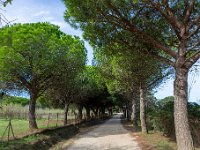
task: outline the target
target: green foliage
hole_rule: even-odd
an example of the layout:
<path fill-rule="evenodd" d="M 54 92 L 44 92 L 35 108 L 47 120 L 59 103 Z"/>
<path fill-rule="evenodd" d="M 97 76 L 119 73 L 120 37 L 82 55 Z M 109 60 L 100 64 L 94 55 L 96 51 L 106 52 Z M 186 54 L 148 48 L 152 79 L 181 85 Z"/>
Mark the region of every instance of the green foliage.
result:
<path fill-rule="evenodd" d="M 33 86 L 38 87 L 35 91 L 39 92 L 46 87 L 46 83 L 50 78 L 61 75 L 65 70 L 63 70 L 62 67 L 70 68 L 69 72 L 73 75 L 73 72 L 79 71 L 74 67 L 78 64 L 84 64 L 86 59 L 86 54 L 85 49 L 83 43 L 79 38 L 75 37 L 74 38 L 65 34 L 59 30 L 59 27 L 48 23 L 33 23 L 29 24 L 16 24 L 11 26 L 7 26 L 1 29 L 0 33 L 0 40 L 2 41 L 0 44 L 0 79 L 6 82 L 14 83 L 13 88 L 23 88 L 29 91 L 32 91 Z"/>
<path fill-rule="evenodd" d="M 137 101 L 138 100 L 137 96 L 140 84 L 141 85 L 148 91 L 150 91 L 154 88 L 158 86 L 167 77 L 169 73 L 166 69 L 167 69 L 167 66 L 163 65 L 156 61 L 140 54 L 129 50 L 127 49 L 131 48 L 124 44 L 118 44 L 119 47 L 115 48 L 118 53 L 109 53 L 109 49 L 96 49 L 95 54 L 97 68 L 98 68 L 100 72 L 102 77 L 105 81 L 107 87 L 110 94 L 118 95 L 122 95 L 128 99 L 130 102 L 134 97 Z M 123 48 L 126 51 L 121 52 Z"/>
<path fill-rule="evenodd" d="M 37 106 L 41 107 L 42 108 L 51 108 L 55 106 L 53 104 L 52 106 L 51 100 L 46 97 L 43 95 L 41 96 L 37 99 Z"/>
<path fill-rule="evenodd" d="M 86 59 L 86 50 L 85 50 L 83 42 L 77 37 L 75 37 L 71 42 L 69 52 L 58 59 L 56 63 L 57 72 L 58 76 L 53 77 L 50 81 L 50 83 L 46 91 L 39 100 L 41 105 L 47 105 L 53 107 L 58 107 L 63 108 L 65 103 L 70 103 L 74 101 L 79 95 L 79 89 L 78 91 L 79 86 L 77 83 L 77 76 L 81 73 L 82 73 L 85 67 Z"/>
<path fill-rule="evenodd" d="M 56 43 L 58 38 L 60 38 L 62 34 L 56 26 L 45 23 L 36 23 L 34 24 L 18 24 L 11 26 L 12 27 L 7 26 L 1 29 L 1 33 L 0 37 L 1 41 L 0 48 L 0 57 L 2 61 L 0 63 L 0 78 L 6 81 L 14 82 L 21 85 L 20 80 L 24 80 L 32 85 L 33 79 L 34 81 L 37 75 L 37 79 L 44 78 L 42 80 L 48 76 L 51 71 L 52 71 L 53 67 L 52 63 L 54 62 L 55 58 L 58 48 L 56 48 Z M 21 81 L 24 87 L 29 88 L 27 83 Z"/>
<path fill-rule="evenodd" d="M 87 97 L 92 97 L 102 92 L 105 88 L 105 84 L 100 75 L 98 72 L 97 68 L 93 66 L 86 66 L 84 70 L 79 75 L 78 73 L 77 79 L 77 83 L 79 86 L 80 92 L 82 97 L 84 97 L 89 98 Z"/>
<path fill-rule="evenodd" d="M 12 0 L 0 0 L 0 5 L 2 3 L 4 7 L 8 6 L 6 5 L 10 3 L 11 5 Z"/>
<path fill-rule="evenodd" d="M 97 67 L 93 66 L 86 66 L 84 70 L 76 77 L 77 90 L 78 90 L 76 94 L 79 94 L 78 99 L 75 100 L 75 103 L 91 109 L 97 109 L 101 108 L 103 109 L 113 106 L 113 100 L 114 99 L 110 98 L 110 94 L 108 93 L 107 88 L 105 82 L 102 77 Z"/>
<path fill-rule="evenodd" d="M 29 99 L 20 97 L 8 96 L 4 96 L 2 100 L 1 101 L 2 104 L 18 104 L 24 106 L 29 104 Z"/>
<path fill-rule="evenodd" d="M 149 125 L 155 130 L 162 131 L 164 135 L 166 135 L 174 138 L 175 134 L 174 121 L 173 113 L 174 107 L 174 98 L 172 95 L 161 100 L 155 102 L 153 106 L 152 104 L 147 111 L 148 121 Z M 188 105 L 188 112 L 190 124 L 193 129 L 194 127 L 194 130 L 192 130 L 194 138 L 195 136 L 196 138 L 196 133 L 193 131 L 198 130 L 199 130 L 200 122 L 199 123 L 200 117 L 200 105 L 196 104 L 198 103 L 193 103 L 189 102 Z M 198 139 L 198 136 L 197 137 Z"/>
<path fill-rule="evenodd" d="M 173 108 L 173 97 L 168 97 L 164 99 L 156 102 L 154 106 L 153 105 L 147 110 L 148 118 L 149 123 L 153 126 L 154 130 L 158 130 L 163 132 L 164 135 L 170 136 L 174 136 L 175 128 L 174 130 L 174 125 Z"/>
<path fill-rule="evenodd" d="M 56 82 L 59 87 L 65 91 L 64 87 L 68 87 L 66 80 L 76 75 L 83 67 L 85 63 L 86 59 L 86 51 L 83 42 L 77 37 L 73 37 L 66 34 L 60 31 L 59 27 L 48 23 L 32 23 L 28 24 L 16 24 L 11 26 L 7 26 L 3 27 L 0 31 L 0 60 L 0 81 L 7 84 L 7 88 L 14 89 L 22 89 L 28 91 L 30 95 L 30 105 L 29 122 L 35 122 L 31 124 L 31 128 L 37 128 L 35 117 L 35 102 L 37 98 L 44 94 L 44 90 L 45 91 Z M 63 96 L 67 95 L 62 93 L 61 95 Z M 62 82 L 66 85 L 61 85 Z"/>
<path fill-rule="evenodd" d="M 189 118 L 194 121 L 196 121 L 200 120 L 200 105 L 194 102 L 190 102 L 192 103 L 188 103 L 188 110 Z"/>

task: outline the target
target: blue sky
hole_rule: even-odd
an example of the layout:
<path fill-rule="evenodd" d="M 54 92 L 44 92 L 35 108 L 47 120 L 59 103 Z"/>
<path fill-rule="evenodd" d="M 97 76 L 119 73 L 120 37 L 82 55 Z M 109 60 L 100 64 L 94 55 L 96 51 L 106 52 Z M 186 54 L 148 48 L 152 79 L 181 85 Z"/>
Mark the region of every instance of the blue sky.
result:
<path fill-rule="evenodd" d="M 64 16 L 65 7 L 62 1 L 60 0 L 13 0 L 12 4 L 7 6 L 3 12 L 4 13 L 6 18 L 10 21 L 15 20 L 13 23 L 17 23 L 38 22 L 50 22 L 54 24 L 59 25 L 61 30 L 67 34 L 79 36 L 82 40 L 82 31 L 80 30 L 75 30 L 68 25 L 64 20 L 63 14 Z M 189 74 L 189 88 L 191 88 L 190 92 L 189 93 L 189 100 L 199 102 L 200 98 L 200 77 L 197 72 L 193 71 L 193 72 Z M 161 85 L 157 90 L 158 92 L 154 95 L 159 99 L 161 99 L 167 96 L 173 95 L 173 79 L 170 79 L 166 81 L 166 83 Z M 92 49 L 86 41 L 85 43 L 88 53 L 88 64 L 92 63 L 93 54 L 92 56 Z"/>
<path fill-rule="evenodd" d="M 64 15 L 65 7 L 62 1 L 60 0 L 13 0 L 12 4 L 7 6 L 5 9 L 4 13 L 7 20 L 12 21 L 14 21 L 11 23 L 18 23 L 37 22 L 49 22 L 53 24 L 59 25 L 61 30 L 66 33 L 71 35 L 75 35 L 81 37 L 82 40 L 82 34 L 81 30 L 76 30 L 70 27 L 64 20 Z M 88 58 L 92 58 L 92 49 L 89 45 L 88 42 L 85 42 L 85 45 L 88 51 Z M 88 64 L 92 64 L 92 59 L 88 59 Z"/>

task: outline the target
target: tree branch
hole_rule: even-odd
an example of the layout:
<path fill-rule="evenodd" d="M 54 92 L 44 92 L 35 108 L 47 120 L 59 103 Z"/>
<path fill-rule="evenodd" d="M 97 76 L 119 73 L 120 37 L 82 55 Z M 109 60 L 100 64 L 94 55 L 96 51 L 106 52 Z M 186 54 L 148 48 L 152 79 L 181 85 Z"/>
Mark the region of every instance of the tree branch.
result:
<path fill-rule="evenodd" d="M 30 83 L 28 83 L 26 79 L 19 75 L 17 75 L 17 77 L 22 83 L 26 88 L 30 90 L 31 86 Z"/>
<path fill-rule="evenodd" d="M 189 29 L 193 27 L 195 25 L 197 25 L 199 28 L 200 24 L 199 23 L 200 19 L 200 15 L 198 15 L 194 20 L 193 22 L 192 20 L 188 26 L 189 26 Z"/>
<path fill-rule="evenodd" d="M 197 34 L 200 28 L 200 23 L 195 30 L 192 30 L 194 31 L 190 33 L 187 38 L 188 39 L 195 35 L 196 34 Z"/>
<path fill-rule="evenodd" d="M 156 84 L 160 81 L 164 79 L 166 77 L 170 75 L 169 71 L 167 74 L 157 77 L 157 78 L 147 85 L 147 89 L 151 89 L 153 85 L 154 87 L 155 85 Z"/>
<path fill-rule="evenodd" d="M 183 65 L 187 67 L 185 68 L 190 68 L 193 64 L 197 62 L 200 57 L 200 50 L 198 50 L 198 51 L 194 53 L 191 57 L 187 58 Z"/>
<path fill-rule="evenodd" d="M 143 39 L 143 42 L 148 43 L 157 48 L 163 51 L 167 54 L 174 58 L 176 58 L 176 53 L 166 46 L 163 45 L 151 36 L 145 32 L 140 30 L 128 20 L 125 18 L 123 16 L 114 5 L 110 2 L 111 3 L 107 3 L 109 8 L 113 10 L 119 18 L 118 19 L 124 23 L 125 27 L 121 25 L 123 24 L 121 23 L 112 22 L 115 24 L 115 25 L 126 30 L 130 30 L 129 31 L 134 33 L 142 39 Z M 108 15 L 105 14 L 101 11 L 104 17 Z M 109 20 L 108 17 L 107 20 Z"/>
<path fill-rule="evenodd" d="M 144 32 L 139 30 L 140 29 L 134 28 L 130 28 L 129 30 L 135 33 L 141 38 L 145 41 L 144 42 L 148 43 L 156 48 L 157 48 L 163 51 L 167 54 L 174 58 L 176 58 L 176 52 L 173 51 L 169 48 L 168 47 L 161 44 L 148 34 Z"/>
<path fill-rule="evenodd" d="M 165 0 L 163 1 L 164 5 L 164 6 L 167 12 L 167 14 L 165 14 L 160 6 L 161 4 L 159 2 L 155 3 L 151 1 L 149 1 L 151 5 L 152 3 L 152 7 L 158 11 L 172 27 L 176 34 L 179 39 L 181 39 L 180 34 L 180 30 L 182 26 L 180 22 L 178 20 L 174 15 L 174 14 L 169 6 L 167 1 Z"/>
<path fill-rule="evenodd" d="M 188 53 L 190 50 L 196 49 L 195 48 L 200 45 L 200 40 L 198 40 L 194 45 L 187 49 Z"/>
<path fill-rule="evenodd" d="M 175 62 L 172 61 L 159 55 L 152 55 L 150 54 L 152 57 L 164 63 L 164 64 L 171 65 L 169 66 L 175 67 Z"/>
<path fill-rule="evenodd" d="M 187 27 L 189 23 L 190 17 L 194 8 L 195 2 L 195 0 L 191 0 L 190 5 L 188 8 L 186 5 L 186 10 L 184 19 L 184 23 L 185 27 Z"/>

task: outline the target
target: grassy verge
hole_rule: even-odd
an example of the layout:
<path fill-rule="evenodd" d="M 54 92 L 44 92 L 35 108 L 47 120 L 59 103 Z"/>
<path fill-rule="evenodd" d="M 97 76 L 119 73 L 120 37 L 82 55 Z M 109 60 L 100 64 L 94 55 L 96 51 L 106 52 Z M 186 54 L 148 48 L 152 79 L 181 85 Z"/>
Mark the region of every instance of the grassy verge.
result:
<path fill-rule="evenodd" d="M 81 123 L 74 125 L 70 125 L 56 128 L 46 129 L 42 130 L 42 131 L 35 134 L 18 139 L 10 141 L 11 142 L 0 141 L 0 150 L 22 150 L 20 149 L 36 150 L 41 149 L 46 150 L 50 149 L 52 146 L 62 141 L 70 138 L 75 135 L 79 132 L 79 128 L 85 128 L 98 124 L 102 123 L 102 122 L 107 119 L 105 118 L 101 119 L 93 119 L 89 121 L 85 121 Z"/>
<path fill-rule="evenodd" d="M 35 135 L 31 135 L 33 136 L 29 136 L 21 139 L 14 140 L 9 142 L 6 142 L 0 141 L 0 149 L 3 150 L 7 150 L 14 149 L 20 145 L 25 145 L 30 142 L 34 142 L 39 140 L 43 138 L 41 137 L 42 136 L 38 137 Z"/>
<path fill-rule="evenodd" d="M 155 133 L 151 131 L 150 132 L 149 134 L 144 134 L 140 132 L 137 133 L 138 136 L 142 139 L 146 141 L 148 142 L 146 143 L 148 143 L 154 147 L 155 147 L 156 150 L 177 150 L 177 147 L 176 142 L 167 137 L 163 136 L 161 132 L 157 132 Z M 200 147 L 196 147 L 195 150 L 200 150 Z"/>
<path fill-rule="evenodd" d="M 27 120 L 14 119 L 11 121 L 14 133 L 15 136 L 18 137 L 18 138 L 31 133 L 31 131 L 29 129 L 29 124 Z M 60 120 L 58 122 L 55 120 L 50 120 L 48 124 L 48 121 L 45 119 L 39 119 L 41 120 L 37 120 L 38 128 L 41 129 L 49 128 L 58 126 L 62 126 L 64 121 Z M 6 129 L 7 125 L 8 127 L 9 120 L 5 119 L 0 119 L 0 138 L 2 138 L 3 134 Z M 4 137 L 3 137 L 4 139 L 7 138 L 7 131 Z"/>
<path fill-rule="evenodd" d="M 149 134 L 144 134 L 138 129 L 133 129 L 131 122 L 124 120 L 122 122 L 124 127 L 128 130 L 131 131 L 131 135 L 135 138 L 142 150 L 175 150 L 177 149 L 176 142 L 167 137 L 163 136 L 161 132 L 157 132 L 155 133 L 151 131 L 150 130 Z M 195 150 L 200 150 L 199 146 L 197 149 L 197 146 Z"/>
<path fill-rule="evenodd" d="M 73 135 L 74 135 L 78 132 L 78 128 L 77 127 L 73 125 L 69 125 L 69 126 L 62 127 L 54 129 L 46 129 L 39 133 L 24 137 L 24 138 L 13 140 L 9 142 L 1 142 L 0 147 L 1 150 L 19 150 L 23 149 L 32 150 L 36 150 L 40 149 L 47 150 L 53 145 L 64 138 L 68 138 Z"/>
<path fill-rule="evenodd" d="M 148 134 L 144 134 L 140 132 L 137 133 L 137 134 L 140 138 L 140 140 L 144 140 L 145 141 L 149 144 L 153 146 L 151 147 L 155 147 L 155 149 L 160 150 L 176 150 L 177 148 L 176 143 L 170 139 L 161 135 L 163 134 L 159 132 L 155 133 L 151 132 Z"/>

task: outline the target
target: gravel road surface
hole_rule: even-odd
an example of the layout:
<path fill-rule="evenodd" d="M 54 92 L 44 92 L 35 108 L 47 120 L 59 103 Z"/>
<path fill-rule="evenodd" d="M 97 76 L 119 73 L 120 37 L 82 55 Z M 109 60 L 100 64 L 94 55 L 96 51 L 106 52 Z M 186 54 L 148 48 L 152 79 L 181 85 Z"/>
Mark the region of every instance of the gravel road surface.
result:
<path fill-rule="evenodd" d="M 116 115 L 97 128 L 85 134 L 81 135 L 80 136 L 78 140 L 77 140 L 68 148 L 65 150 L 141 150 L 138 145 L 134 138 L 134 137 L 131 136 L 129 131 L 126 130 L 121 123 L 121 119 L 120 118 L 121 114 L 117 114 L 119 115 Z"/>

